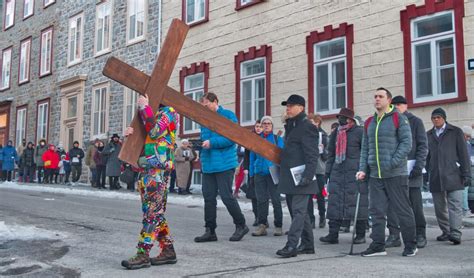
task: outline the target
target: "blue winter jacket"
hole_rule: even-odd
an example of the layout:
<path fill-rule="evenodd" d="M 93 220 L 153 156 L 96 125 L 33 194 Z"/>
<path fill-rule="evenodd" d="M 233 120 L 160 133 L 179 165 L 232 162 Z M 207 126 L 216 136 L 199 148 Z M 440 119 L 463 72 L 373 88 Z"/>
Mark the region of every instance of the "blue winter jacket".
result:
<path fill-rule="evenodd" d="M 14 169 L 15 162 L 18 162 L 18 156 L 16 150 L 13 146 L 8 146 L 7 144 L 2 150 L 2 156 L 1 154 L 2 160 L 2 170 L 5 171 L 13 171 Z"/>
<path fill-rule="evenodd" d="M 270 173 L 269 169 L 273 164 L 271 161 L 258 154 L 257 154 L 253 152 L 250 153 L 249 176 L 252 177 L 257 174 L 260 175 L 269 175 Z M 282 138 L 272 133 L 265 137 L 263 133 L 259 136 L 265 139 L 271 143 L 276 145 L 280 148 L 283 149 L 284 145 L 284 142 Z M 276 139 L 277 142 L 275 142 L 275 137 Z"/>
<path fill-rule="evenodd" d="M 201 126 L 201 140 L 203 141 L 210 140 L 210 149 L 202 149 L 200 155 L 203 173 L 216 173 L 236 168 L 238 164 L 237 159 L 236 145 L 228 139 L 216 133 L 205 127 Z M 235 115 L 232 111 L 225 109 L 220 105 L 216 113 L 234 122 L 238 122 Z"/>

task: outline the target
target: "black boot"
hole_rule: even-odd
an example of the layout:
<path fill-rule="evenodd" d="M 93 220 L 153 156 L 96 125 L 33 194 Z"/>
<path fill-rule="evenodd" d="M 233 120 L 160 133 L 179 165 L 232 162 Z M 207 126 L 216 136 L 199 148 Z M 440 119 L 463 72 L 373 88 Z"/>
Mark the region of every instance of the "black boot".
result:
<path fill-rule="evenodd" d="M 426 236 L 425 236 L 421 234 L 419 234 L 418 236 L 417 234 L 416 240 L 417 244 L 417 248 L 423 248 L 425 247 L 427 243 Z"/>
<path fill-rule="evenodd" d="M 385 248 L 400 247 L 401 245 L 401 241 L 399 236 L 398 235 L 390 234 L 387 238 L 385 245 Z"/>
<path fill-rule="evenodd" d="M 322 242 L 330 244 L 338 244 L 338 236 L 337 234 L 329 233 L 329 234 L 323 237 L 321 237 L 318 239 Z"/>
<path fill-rule="evenodd" d="M 357 234 L 353 241 L 354 244 L 362 244 L 366 243 L 365 234 Z"/>
<path fill-rule="evenodd" d="M 249 227 L 248 229 L 247 225 L 243 224 L 244 225 L 236 225 L 236 229 L 232 236 L 228 239 L 231 241 L 240 241 L 249 231 Z"/>
<path fill-rule="evenodd" d="M 284 248 L 277 251 L 276 254 L 284 258 L 296 257 L 298 252 L 297 253 L 297 248 L 296 248 L 285 246 Z"/>
<path fill-rule="evenodd" d="M 325 216 L 320 216 L 319 221 L 319 228 L 325 228 L 326 224 L 326 220 Z"/>
<path fill-rule="evenodd" d="M 207 242 L 216 241 L 218 240 L 214 230 L 209 229 L 211 228 L 206 228 L 206 229 L 205 233 L 201 236 L 195 237 L 194 240 L 196 242 Z"/>

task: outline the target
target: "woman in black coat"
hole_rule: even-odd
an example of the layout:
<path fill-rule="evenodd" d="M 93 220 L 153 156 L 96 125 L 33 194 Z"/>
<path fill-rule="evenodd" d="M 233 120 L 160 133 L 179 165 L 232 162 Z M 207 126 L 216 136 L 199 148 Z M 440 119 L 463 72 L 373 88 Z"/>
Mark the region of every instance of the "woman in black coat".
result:
<path fill-rule="evenodd" d="M 327 176 L 329 177 L 328 190 L 328 202 L 327 217 L 329 220 L 329 233 L 326 237 L 321 237 L 319 241 L 332 244 L 338 243 L 339 230 L 344 220 L 349 221 L 354 218 L 357 198 L 357 193 L 360 192 L 360 198 L 359 209 L 355 226 L 356 232 L 355 244 L 365 243 L 365 232 L 368 216 L 368 186 L 366 182 L 357 182 L 355 176 L 359 168 L 360 152 L 362 143 L 362 139 L 364 130 L 355 123 L 353 111 L 343 107 L 337 117 L 340 125 L 337 129 L 332 132 L 328 148 L 328 158 L 326 166 Z"/>

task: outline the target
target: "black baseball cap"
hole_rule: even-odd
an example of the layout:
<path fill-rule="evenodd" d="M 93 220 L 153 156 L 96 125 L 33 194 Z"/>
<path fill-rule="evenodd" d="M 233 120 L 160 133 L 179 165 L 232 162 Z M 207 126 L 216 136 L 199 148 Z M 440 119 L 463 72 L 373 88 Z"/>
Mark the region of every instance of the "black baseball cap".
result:
<path fill-rule="evenodd" d="M 304 107 L 305 107 L 305 100 L 302 96 L 294 94 L 292 95 L 290 95 L 288 99 L 286 101 L 282 101 L 281 104 L 282 106 L 286 106 L 288 104 L 300 105 Z"/>
<path fill-rule="evenodd" d="M 405 97 L 398 95 L 400 96 L 396 96 L 392 99 L 391 104 L 407 104 L 407 102 L 405 98 Z"/>

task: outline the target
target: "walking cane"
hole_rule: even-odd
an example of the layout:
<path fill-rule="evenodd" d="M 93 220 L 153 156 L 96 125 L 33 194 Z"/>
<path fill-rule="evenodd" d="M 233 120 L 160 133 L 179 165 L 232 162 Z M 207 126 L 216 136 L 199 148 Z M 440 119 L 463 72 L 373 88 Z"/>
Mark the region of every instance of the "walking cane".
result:
<path fill-rule="evenodd" d="M 357 221 L 359 209 L 360 199 L 360 183 L 361 182 L 357 181 L 358 188 L 356 200 L 356 206 L 354 216 L 354 225 L 352 235 L 352 240 L 350 249 L 349 253 L 345 253 L 345 254 L 350 256 L 355 255 L 360 255 L 360 253 L 355 253 L 353 252 L 354 240 L 355 238 Z"/>

